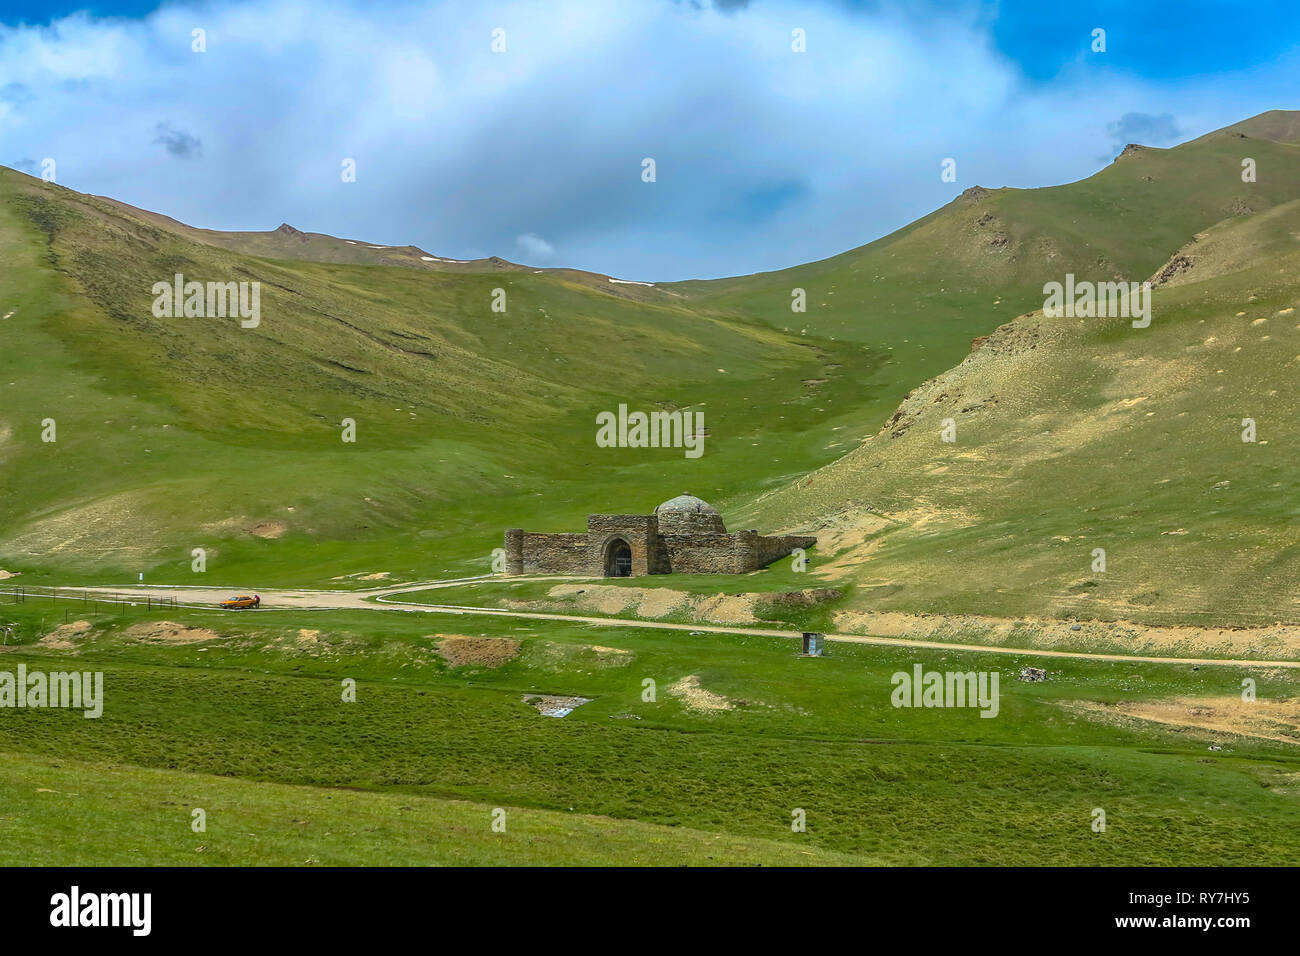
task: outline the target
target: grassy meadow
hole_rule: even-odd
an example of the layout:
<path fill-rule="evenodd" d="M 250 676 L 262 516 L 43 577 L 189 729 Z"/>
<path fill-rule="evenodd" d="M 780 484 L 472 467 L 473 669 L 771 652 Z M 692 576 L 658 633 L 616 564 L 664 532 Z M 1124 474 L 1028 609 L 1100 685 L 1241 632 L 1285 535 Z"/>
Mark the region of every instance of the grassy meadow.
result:
<path fill-rule="evenodd" d="M 1105 708 L 1147 699 L 1214 699 L 1240 692 L 1240 669 L 1051 660 L 1046 683 L 1022 683 L 1015 676 L 1035 659 L 834 644 L 823 659 L 801 659 L 794 641 L 474 617 L 451 619 L 400 611 L 266 612 L 167 611 L 168 620 L 214 631 L 217 636 L 191 644 L 158 643 L 125 631 L 149 619 L 142 613 L 99 616 L 64 649 L 44 647 L 37 636 L 62 613 L 30 602 L 3 607 L 22 624 L 18 648 L 3 654 L 4 669 L 91 670 L 104 673 L 105 714 L 95 721 L 69 710 L 6 712 L 0 726 L 6 828 L 46 836 L 45 861 L 201 863 L 264 862 L 725 863 L 988 864 L 1257 864 L 1290 862 L 1297 850 L 1287 825 L 1300 798 L 1300 761 L 1289 743 L 1093 714 L 1075 707 L 1083 699 Z M 918 663 L 927 669 L 1000 671 L 998 716 L 982 719 L 977 709 L 893 708 L 891 676 Z M 437 651 L 446 635 L 519 642 L 512 657 L 453 665 Z M 1294 696 L 1296 676 L 1263 666 L 1253 671 L 1261 701 Z M 130 816 L 119 840 L 80 840 L 75 851 L 51 837 Z M 563 720 L 543 716 L 524 700 L 538 693 L 590 698 Z M 507 838 L 492 841 L 491 808 L 507 809 Z M 189 812 L 195 805 L 209 811 L 207 833 L 189 832 Z M 31 862 L 24 842 L 6 841 L 5 863 Z M 1094 808 L 1106 810 L 1106 832 L 1090 829 Z M 343 680 L 356 680 L 356 703 L 342 702 Z M 806 811 L 807 832 L 790 830 L 795 809 Z M 645 700 L 645 680 L 655 681 L 654 701 Z"/>

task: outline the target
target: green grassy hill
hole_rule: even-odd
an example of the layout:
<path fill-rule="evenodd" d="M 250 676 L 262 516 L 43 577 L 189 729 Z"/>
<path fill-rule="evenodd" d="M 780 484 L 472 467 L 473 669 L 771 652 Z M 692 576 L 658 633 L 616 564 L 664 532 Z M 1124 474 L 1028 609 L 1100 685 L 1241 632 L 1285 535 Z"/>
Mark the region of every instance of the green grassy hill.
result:
<path fill-rule="evenodd" d="M 0 779 L 9 795 L 4 820 L 8 836 L 0 860 L 11 866 L 640 866 L 867 865 L 871 859 L 781 841 L 567 812 L 432 798 L 423 795 L 286 785 L 235 778 L 0 753 Z M 193 809 L 205 810 L 205 831 L 191 830 Z M 492 831 L 493 812 L 506 809 L 504 832 Z M 112 839 L 84 840 L 91 829 Z"/>
<path fill-rule="evenodd" d="M 1300 144 L 1300 111 L 1278 110 L 1270 110 L 1210 134 L 1206 138 L 1213 137 L 1224 133 L 1274 141 L 1279 143 Z"/>
<path fill-rule="evenodd" d="M 1262 626 L 1300 619 L 1300 478 L 1295 451 L 1300 439 L 1295 381 L 1300 358 L 1300 200 L 1213 225 L 1176 254 L 1155 284 L 1152 326 L 1135 330 L 1127 319 L 1046 318 L 1041 310 L 1018 318 L 989 337 L 962 364 L 915 389 L 880 432 L 844 458 L 768 497 L 761 505 L 773 521 L 818 523 L 845 550 L 825 574 L 859 585 L 848 607 L 864 610 L 947 611 Z M 956 422 L 956 442 L 940 440 L 945 419 Z M 1254 421 L 1257 441 L 1242 441 L 1246 418 Z M 1106 550 L 1105 571 L 1094 570 L 1096 547 Z"/>
<path fill-rule="evenodd" d="M 7 397 L 0 409 L 0 565 L 35 576 L 49 572 L 191 581 L 190 550 L 206 546 L 226 582 L 256 570 L 260 580 L 305 581 L 380 569 L 418 576 L 485 570 L 505 527 L 580 528 L 589 510 L 640 511 L 686 488 L 718 499 L 759 490 L 770 477 L 800 473 L 809 461 L 832 461 L 836 420 L 854 408 L 854 379 L 877 359 L 861 350 L 785 334 L 757 323 L 686 307 L 676 295 L 623 294 L 574 282 L 564 273 L 478 273 L 261 258 L 197 240 L 196 233 L 6 170 L 0 172 L 0 242 L 8 267 L 0 278 L 0 371 Z M 622 404 L 646 410 L 691 408 L 705 413 L 706 455 L 691 461 L 678 449 L 599 449 L 594 416 Z M 233 318 L 155 318 L 151 288 L 178 273 L 199 281 L 258 280 L 262 290 L 260 326 L 245 329 Z M 56 421 L 57 442 L 41 442 L 42 420 Z M 356 443 L 342 442 L 343 419 L 356 421 Z M 491 311 L 496 288 L 506 293 L 506 313 Z"/>
<path fill-rule="evenodd" d="M 1264 211 L 1300 196 L 1300 148 L 1273 141 L 1266 133 L 1291 136 L 1300 114 L 1276 111 L 1239 124 L 1251 134 L 1244 139 L 1235 126 L 1172 149 L 1133 148 L 1089 179 L 1056 187 L 1032 189 L 970 187 L 948 205 L 880 240 L 825 260 L 770 273 L 712 281 L 680 283 L 671 287 L 699 305 L 765 321 L 778 328 L 864 344 L 889 357 L 859 383 L 868 396 L 868 434 L 873 433 L 910 389 L 963 361 L 972 340 L 1043 303 L 1042 284 L 1070 273 L 1092 281 L 1145 279 L 1199 232 L 1228 217 Z M 1241 182 L 1241 159 L 1248 156 L 1258 161 L 1258 183 Z M 807 313 L 791 312 L 791 290 L 806 289 Z"/>

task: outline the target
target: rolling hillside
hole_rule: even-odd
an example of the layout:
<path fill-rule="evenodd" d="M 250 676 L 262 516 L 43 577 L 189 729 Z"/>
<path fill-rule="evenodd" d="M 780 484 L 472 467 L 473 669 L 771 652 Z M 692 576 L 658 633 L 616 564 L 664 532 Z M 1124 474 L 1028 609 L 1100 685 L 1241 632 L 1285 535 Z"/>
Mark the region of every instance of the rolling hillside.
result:
<path fill-rule="evenodd" d="M 287 581 L 381 568 L 416 575 L 485 570 L 503 527 L 525 523 L 559 530 L 582 522 L 592 508 L 641 510 L 686 487 L 719 498 L 757 489 L 768 473 L 797 474 L 805 468 L 777 462 L 830 461 L 836 406 L 817 413 L 818 425 L 791 413 L 814 405 L 809 379 L 823 383 L 818 394 L 852 409 L 852 378 L 876 360 L 862 351 L 784 334 L 762 325 L 685 308 L 669 294 L 656 303 L 570 281 L 564 273 L 481 273 L 263 258 L 236 251 L 243 239 L 215 246 L 190 230 L 6 170 L 0 173 L 0 243 L 10 266 L 0 278 L 1 368 L 8 398 L 0 410 L 0 565 L 33 575 L 41 569 L 189 578 L 192 547 L 219 552 L 224 581 L 251 567 Z M 680 449 L 602 449 L 595 446 L 595 414 L 622 404 L 649 410 L 691 407 L 706 413 L 707 455 L 688 460 Z M 260 281 L 262 322 L 251 329 L 228 317 L 155 318 L 151 288 L 177 273 L 199 281 Z M 40 440 L 45 419 L 56 421 L 57 442 Z M 356 443 L 342 442 L 342 422 L 356 421 Z M 506 312 L 492 311 L 497 288 L 505 294 Z"/>
<path fill-rule="evenodd" d="M 1133 281 L 1147 278 L 1195 234 L 1228 217 L 1260 212 L 1300 196 L 1300 148 L 1271 140 L 1266 133 L 1292 137 L 1300 113 L 1275 111 L 1171 149 L 1130 146 L 1111 164 L 1088 179 L 1055 187 L 1035 189 L 969 187 L 948 205 L 882 239 L 825 260 L 770 273 L 712 281 L 680 283 L 670 287 L 702 307 L 765 321 L 778 328 L 864 344 L 889 356 L 860 386 L 875 393 L 868 401 L 871 434 L 911 388 L 964 360 L 973 340 L 1018 315 L 1042 306 L 1042 284 L 1071 272 L 1080 279 Z M 1254 157 L 1260 171 L 1256 184 L 1241 182 L 1241 159 Z M 791 313 L 791 289 L 807 290 L 807 314 Z"/>
<path fill-rule="evenodd" d="M 1296 113 L 1272 112 L 1168 150 L 1133 147 L 1089 180 L 1038 190 L 970 188 L 951 203 L 895 234 L 828 260 L 756 276 L 648 287 L 569 270 L 536 270 L 495 259 L 451 264 L 414 247 L 392 248 L 303 232 L 216 233 L 0 169 L 0 244 L 10 266 L 0 278 L 1 379 L 9 397 L 0 410 L 0 564 L 37 581 L 134 577 L 191 584 L 190 551 L 206 547 L 224 581 L 303 585 L 379 569 L 410 578 L 484 571 L 505 526 L 571 530 L 593 509 L 638 511 L 685 489 L 720 503 L 733 527 L 818 528 L 833 579 L 861 585 L 847 606 L 1047 614 L 1214 616 L 1251 623 L 1291 613 L 1292 602 L 1252 604 L 1242 589 L 1269 565 L 1279 597 L 1293 582 L 1289 564 L 1247 555 L 1286 544 L 1288 479 L 1282 457 L 1290 357 L 1283 329 L 1258 342 L 1238 342 L 1237 311 L 1278 324 L 1292 291 L 1264 281 L 1286 256 L 1300 177 Z M 1157 321 L 1140 336 L 1103 321 L 1047 323 L 1031 314 L 1048 280 L 1144 280 L 1183 255 L 1197 265 L 1157 290 Z M 708 453 L 694 461 L 675 449 L 600 449 L 594 445 L 594 415 L 619 406 L 704 411 Z M 150 312 L 152 285 L 180 273 L 191 279 L 260 281 L 263 321 L 253 330 L 223 318 L 156 319 Z M 1196 481 L 1232 481 L 1239 502 L 1196 534 L 1182 515 L 1205 504 Z M 1117 539 L 1106 578 L 1096 581 L 1065 540 Z M 1261 444 L 1219 446 L 1250 408 L 1261 423 Z M 1258 479 L 1235 475 L 1245 453 L 1275 464 Z M 957 418 L 959 442 L 935 448 L 938 420 Z M 1188 351 L 1210 336 L 1242 352 Z M 1241 182 L 1242 157 L 1257 160 L 1258 183 Z M 790 312 L 791 289 L 807 290 L 808 312 Z M 41 442 L 42 421 L 57 421 L 58 442 Z M 341 441 L 343 420 L 356 421 L 357 442 Z M 1163 393 L 1185 404 L 1153 415 Z M 507 312 L 491 311 L 496 288 L 507 294 Z"/>
<path fill-rule="evenodd" d="M 1300 438 L 1294 385 L 1300 366 L 1300 199 L 1247 216 L 1229 218 L 1195 237 L 1156 272 L 1152 326 L 1136 330 L 1127 319 L 1046 318 L 1041 309 L 1016 319 L 982 341 L 961 364 L 915 389 L 881 430 L 846 457 L 764 499 L 760 507 L 772 520 L 820 526 L 826 548 L 842 552 L 822 574 L 859 585 L 849 606 L 858 609 L 1053 616 L 1230 625 L 1264 625 L 1300 619 L 1300 481 L 1295 450 Z M 955 422 L 956 442 L 942 441 L 942 422 Z M 1107 552 L 1104 572 L 1095 565 L 1097 547 Z M 1257 440 L 1244 441 L 1250 419 Z"/>

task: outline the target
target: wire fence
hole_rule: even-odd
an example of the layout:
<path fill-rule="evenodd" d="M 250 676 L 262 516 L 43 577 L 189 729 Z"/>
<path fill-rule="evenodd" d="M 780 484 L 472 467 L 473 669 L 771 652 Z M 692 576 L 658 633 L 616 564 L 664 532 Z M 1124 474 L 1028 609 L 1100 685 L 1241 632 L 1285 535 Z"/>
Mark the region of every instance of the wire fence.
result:
<path fill-rule="evenodd" d="M 178 606 L 174 596 L 124 594 L 108 591 L 70 591 L 51 587 L 19 586 L 0 589 L 0 594 L 7 598 L 6 603 L 15 604 L 50 602 L 55 608 L 64 610 L 65 623 L 75 614 L 128 613 L 132 611 L 174 610 Z"/>
<path fill-rule="evenodd" d="M 38 611 L 38 618 L 14 621 L 0 620 L 0 646 L 25 644 L 24 635 L 39 635 L 58 623 L 61 610 L 63 625 L 96 615 L 147 614 L 151 612 L 172 611 L 184 605 L 178 603 L 174 596 L 121 593 L 105 590 L 81 590 L 26 585 L 0 588 L 0 606 L 27 605 Z M 46 607 L 54 614 L 45 614 Z"/>

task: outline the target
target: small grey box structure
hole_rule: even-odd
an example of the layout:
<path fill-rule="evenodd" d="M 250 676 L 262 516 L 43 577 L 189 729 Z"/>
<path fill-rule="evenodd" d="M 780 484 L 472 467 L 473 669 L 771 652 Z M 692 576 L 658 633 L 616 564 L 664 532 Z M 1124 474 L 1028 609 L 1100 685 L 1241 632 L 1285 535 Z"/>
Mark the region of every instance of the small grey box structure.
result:
<path fill-rule="evenodd" d="M 824 634 L 816 632 L 802 632 L 803 644 L 803 656 L 822 656 L 825 637 Z"/>

